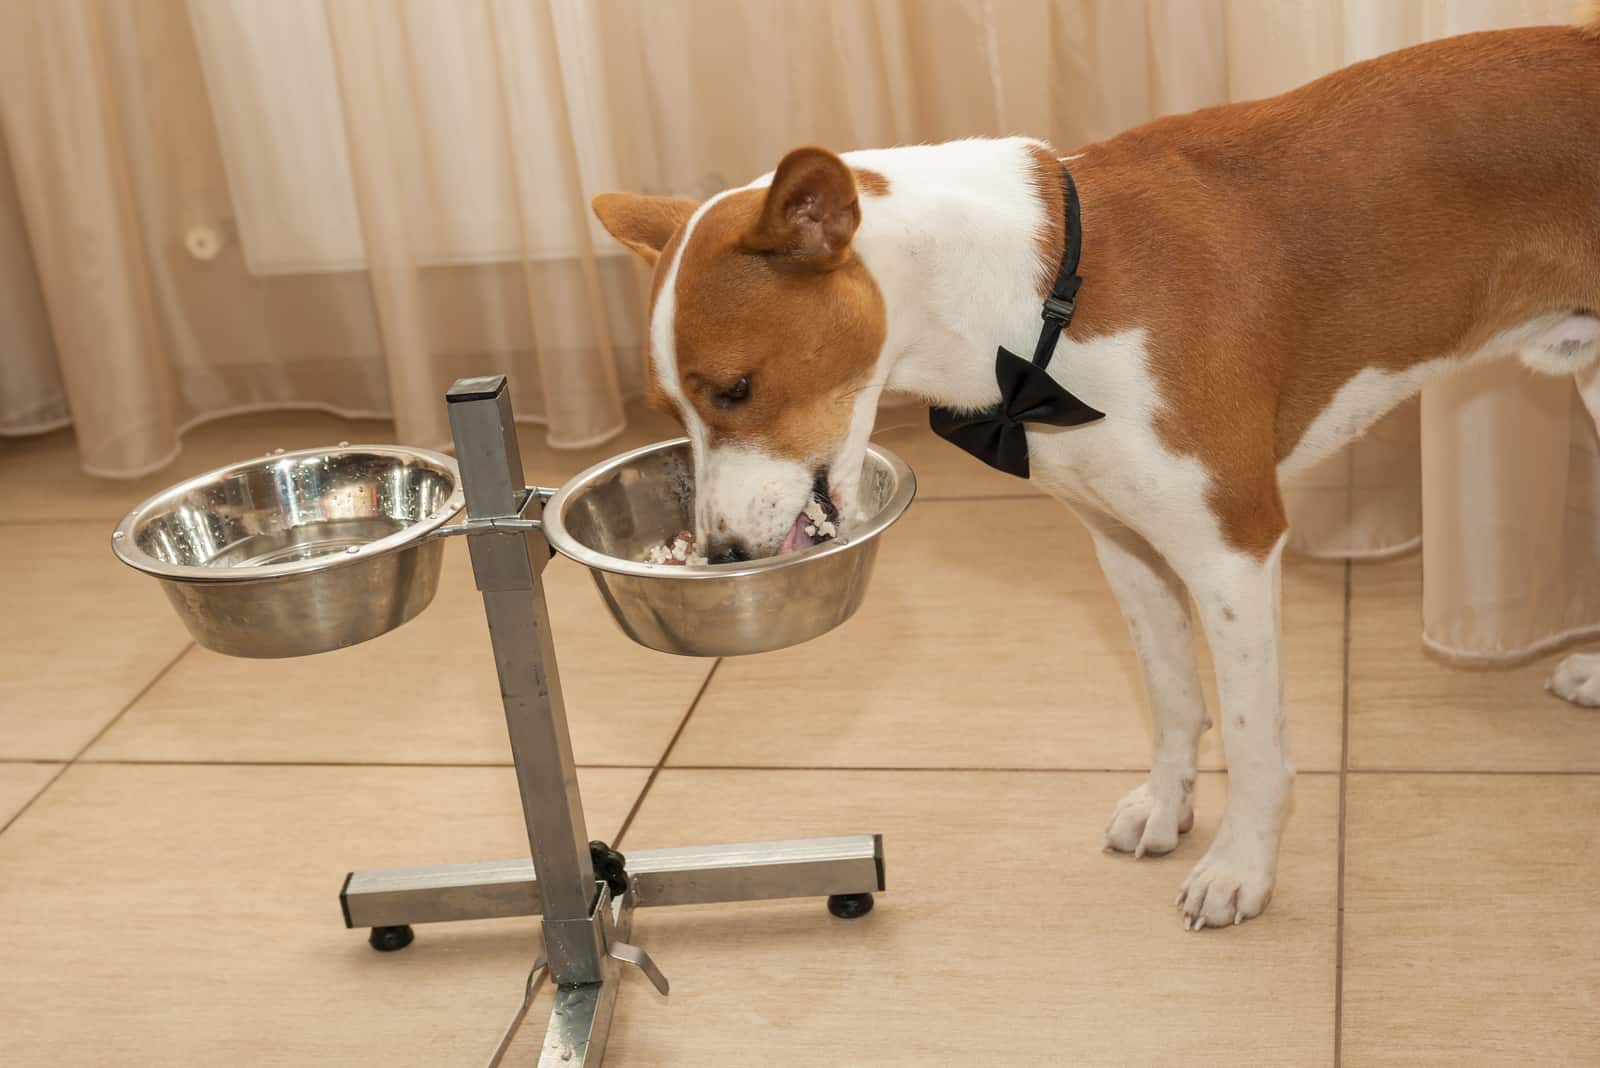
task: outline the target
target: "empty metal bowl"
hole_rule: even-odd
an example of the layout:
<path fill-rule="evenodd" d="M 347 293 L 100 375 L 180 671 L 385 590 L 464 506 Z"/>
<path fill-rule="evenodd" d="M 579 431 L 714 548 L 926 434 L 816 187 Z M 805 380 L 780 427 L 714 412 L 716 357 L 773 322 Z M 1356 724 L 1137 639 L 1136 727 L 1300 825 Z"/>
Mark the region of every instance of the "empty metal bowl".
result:
<path fill-rule="evenodd" d="M 227 655 L 260 658 L 300 656 L 345 647 L 376 637 L 413 618 L 430 603 L 437 589 L 444 542 L 428 537 L 461 509 L 463 498 L 456 461 L 443 455 L 406 446 L 345 446 L 280 453 L 218 469 L 163 491 L 127 514 L 113 533 L 113 549 L 124 563 L 157 579 L 198 644 Z"/>
<path fill-rule="evenodd" d="M 901 516 L 914 497 L 915 479 L 908 465 L 882 447 L 869 446 L 864 466 L 857 520 L 842 536 L 801 551 L 745 563 L 697 566 L 661 565 L 642 562 L 649 549 L 692 527 L 693 475 L 687 438 L 642 447 L 598 465 L 568 481 L 546 502 L 542 519 L 545 537 L 559 553 L 589 568 L 603 598 L 623 632 L 641 644 L 670 653 L 699 656 L 733 656 L 779 649 L 818 637 L 849 619 L 862 602 L 877 554 L 878 536 Z"/>

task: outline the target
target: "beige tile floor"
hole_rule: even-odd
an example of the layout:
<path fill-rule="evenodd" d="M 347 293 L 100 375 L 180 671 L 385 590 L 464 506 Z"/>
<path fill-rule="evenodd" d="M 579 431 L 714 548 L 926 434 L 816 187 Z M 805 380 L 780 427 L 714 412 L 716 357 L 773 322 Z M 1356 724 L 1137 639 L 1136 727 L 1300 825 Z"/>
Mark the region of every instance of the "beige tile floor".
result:
<path fill-rule="evenodd" d="M 1191 936 L 1179 928 L 1171 896 L 1215 828 L 1226 786 L 1215 739 L 1207 738 L 1197 829 L 1171 858 L 1138 862 L 1098 851 L 1104 817 L 1144 764 L 1148 725 L 1121 623 L 1082 534 L 1061 508 L 939 444 L 902 412 L 880 437 L 918 469 L 922 497 L 885 546 L 872 595 L 851 625 L 803 648 L 719 664 L 651 655 L 615 632 L 583 574 L 561 561 L 546 573 L 591 830 L 630 847 L 865 831 L 887 835 L 889 891 L 869 918 L 847 925 L 809 901 L 642 913 L 637 932 L 675 983 L 667 1001 L 630 979 L 619 1004 L 611 1060 L 618 1065 L 1600 1064 L 1600 719 L 1547 698 L 1539 684 L 1548 663 L 1502 673 L 1446 668 L 1419 653 L 1417 561 L 1358 567 L 1291 561 L 1286 577 L 1286 652 L 1298 781 L 1273 908 L 1243 928 Z M 194 648 L 154 587 L 113 562 L 108 528 L 137 499 L 183 476 L 260 450 L 391 436 L 389 425 L 301 414 L 255 416 L 195 430 L 172 469 L 132 484 L 82 477 L 66 434 L 0 444 L 0 1065 L 428 1065 L 481 1063 L 512 1008 L 540 936 L 526 920 L 424 928 L 406 952 L 380 958 L 340 922 L 335 893 L 347 869 L 516 855 L 523 836 L 477 600 L 457 545 L 435 607 L 396 633 L 343 653 L 270 665 L 228 659 Z M 642 414 L 627 439 L 581 455 L 554 453 L 524 434 L 529 477 L 545 483 L 670 428 Z M 982 519 L 983 543 L 957 532 Z"/>

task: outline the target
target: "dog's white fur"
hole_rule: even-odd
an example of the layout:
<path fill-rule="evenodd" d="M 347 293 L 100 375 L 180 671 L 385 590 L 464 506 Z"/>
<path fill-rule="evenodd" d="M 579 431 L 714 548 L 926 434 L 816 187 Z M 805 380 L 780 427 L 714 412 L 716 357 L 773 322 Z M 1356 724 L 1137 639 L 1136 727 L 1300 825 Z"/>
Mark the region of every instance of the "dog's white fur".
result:
<path fill-rule="evenodd" d="M 1091 531 L 1099 560 L 1127 619 L 1144 673 L 1155 730 L 1150 779 L 1117 803 L 1106 830 L 1106 845 L 1139 856 L 1169 852 L 1192 823 L 1197 742 L 1207 723 L 1186 598 L 1192 597 L 1214 658 L 1230 789 L 1219 833 L 1179 893 L 1187 928 L 1230 925 L 1260 913 L 1272 891 L 1278 843 L 1294 773 L 1287 743 L 1280 647 L 1281 540 L 1264 560 L 1230 547 L 1207 501 L 1210 475 L 1198 460 L 1167 449 L 1153 428 L 1158 394 L 1142 330 L 1081 341 L 1065 333 L 1049 371 L 1107 418 L 1069 432 L 1029 429 L 1032 482 L 1072 506 Z M 1037 235 L 1047 218 L 1031 175 L 1033 141 L 1017 138 L 846 153 L 845 162 L 883 175 L 892 191 L 868 201 L 852 244 L 883 294 L 888 335 L 868 387 L 857 396 L 850 432 L 831 462 L 838 474 L 858 471 L 883 388 L 905 391 L 953 408 L 982 408 L 999 400 L 990 354 L 997 345 L 1030 352 L 1038 331 Z M 695 448 L 702 528 L 717 526 L 762 547 L 772 545 L 803 504 L 812 478 L 808 467 L 742 447 L 708 447 L 692 406 L 683 401 L 673 358 L 675 261 L 655 305 L 650 333 L 660 385 L 684 413 Z M 1280 467 L 1280 475 L 1299 470 L 1347 442 L 1434 376 L 1471 361 L 1516 353 L 1536 371 L 1573 374 L 1600 357 L 1600 331 L 1591 317 L 1547 316 L 1506 333 L 1476 354 L 1446 354 L 1403 372 L 1364 370 L 1342 388 Z M 1570 656 L 1551 677 L 1551 689 L 1572 701 L 1600 705 L 1600 654 Z M 856 487 L 849 481 L 833 485 L 847 519 L 854 513 Z M 679 247 L 686 247 L 714 199 L 699 207 Z M 767 186 L 768 174 L 746 188 Z"/>

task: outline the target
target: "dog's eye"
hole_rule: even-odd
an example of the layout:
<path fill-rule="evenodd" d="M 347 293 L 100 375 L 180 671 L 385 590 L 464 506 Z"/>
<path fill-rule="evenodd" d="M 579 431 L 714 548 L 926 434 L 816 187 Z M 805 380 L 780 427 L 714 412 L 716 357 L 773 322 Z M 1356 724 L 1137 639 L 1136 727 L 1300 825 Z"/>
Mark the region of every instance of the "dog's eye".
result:
<path fill-rule="evenodd" d="M 714 403 L 720 408 L 727 409 L 735 407 L 746 401 L 750 394 L 750 381 L 748 376 L 743 376 L 730 386 L 714 394 Z"/>

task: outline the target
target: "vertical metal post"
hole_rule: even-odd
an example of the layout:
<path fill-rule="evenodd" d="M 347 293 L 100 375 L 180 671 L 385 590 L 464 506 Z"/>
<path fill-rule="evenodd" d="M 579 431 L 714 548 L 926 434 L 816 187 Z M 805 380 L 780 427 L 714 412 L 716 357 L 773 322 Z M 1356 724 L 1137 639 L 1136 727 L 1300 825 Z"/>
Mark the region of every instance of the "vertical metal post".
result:
<path fill-rule="evenodd" d="M 550 622 L 540 575 L 549 558 L 548 545 L 537 531 L 473 533 L 468 540 L 476 584 L 483 596 L 540 898 L 552 979 L 562 986 L 602 981 L 603 950 L 592 932 L 596 886 L 552 640 Z M 469 519 L 517 518 L 529 502 L 504 375 L 458 380 L 447 393 L 448 409 Z"/>

